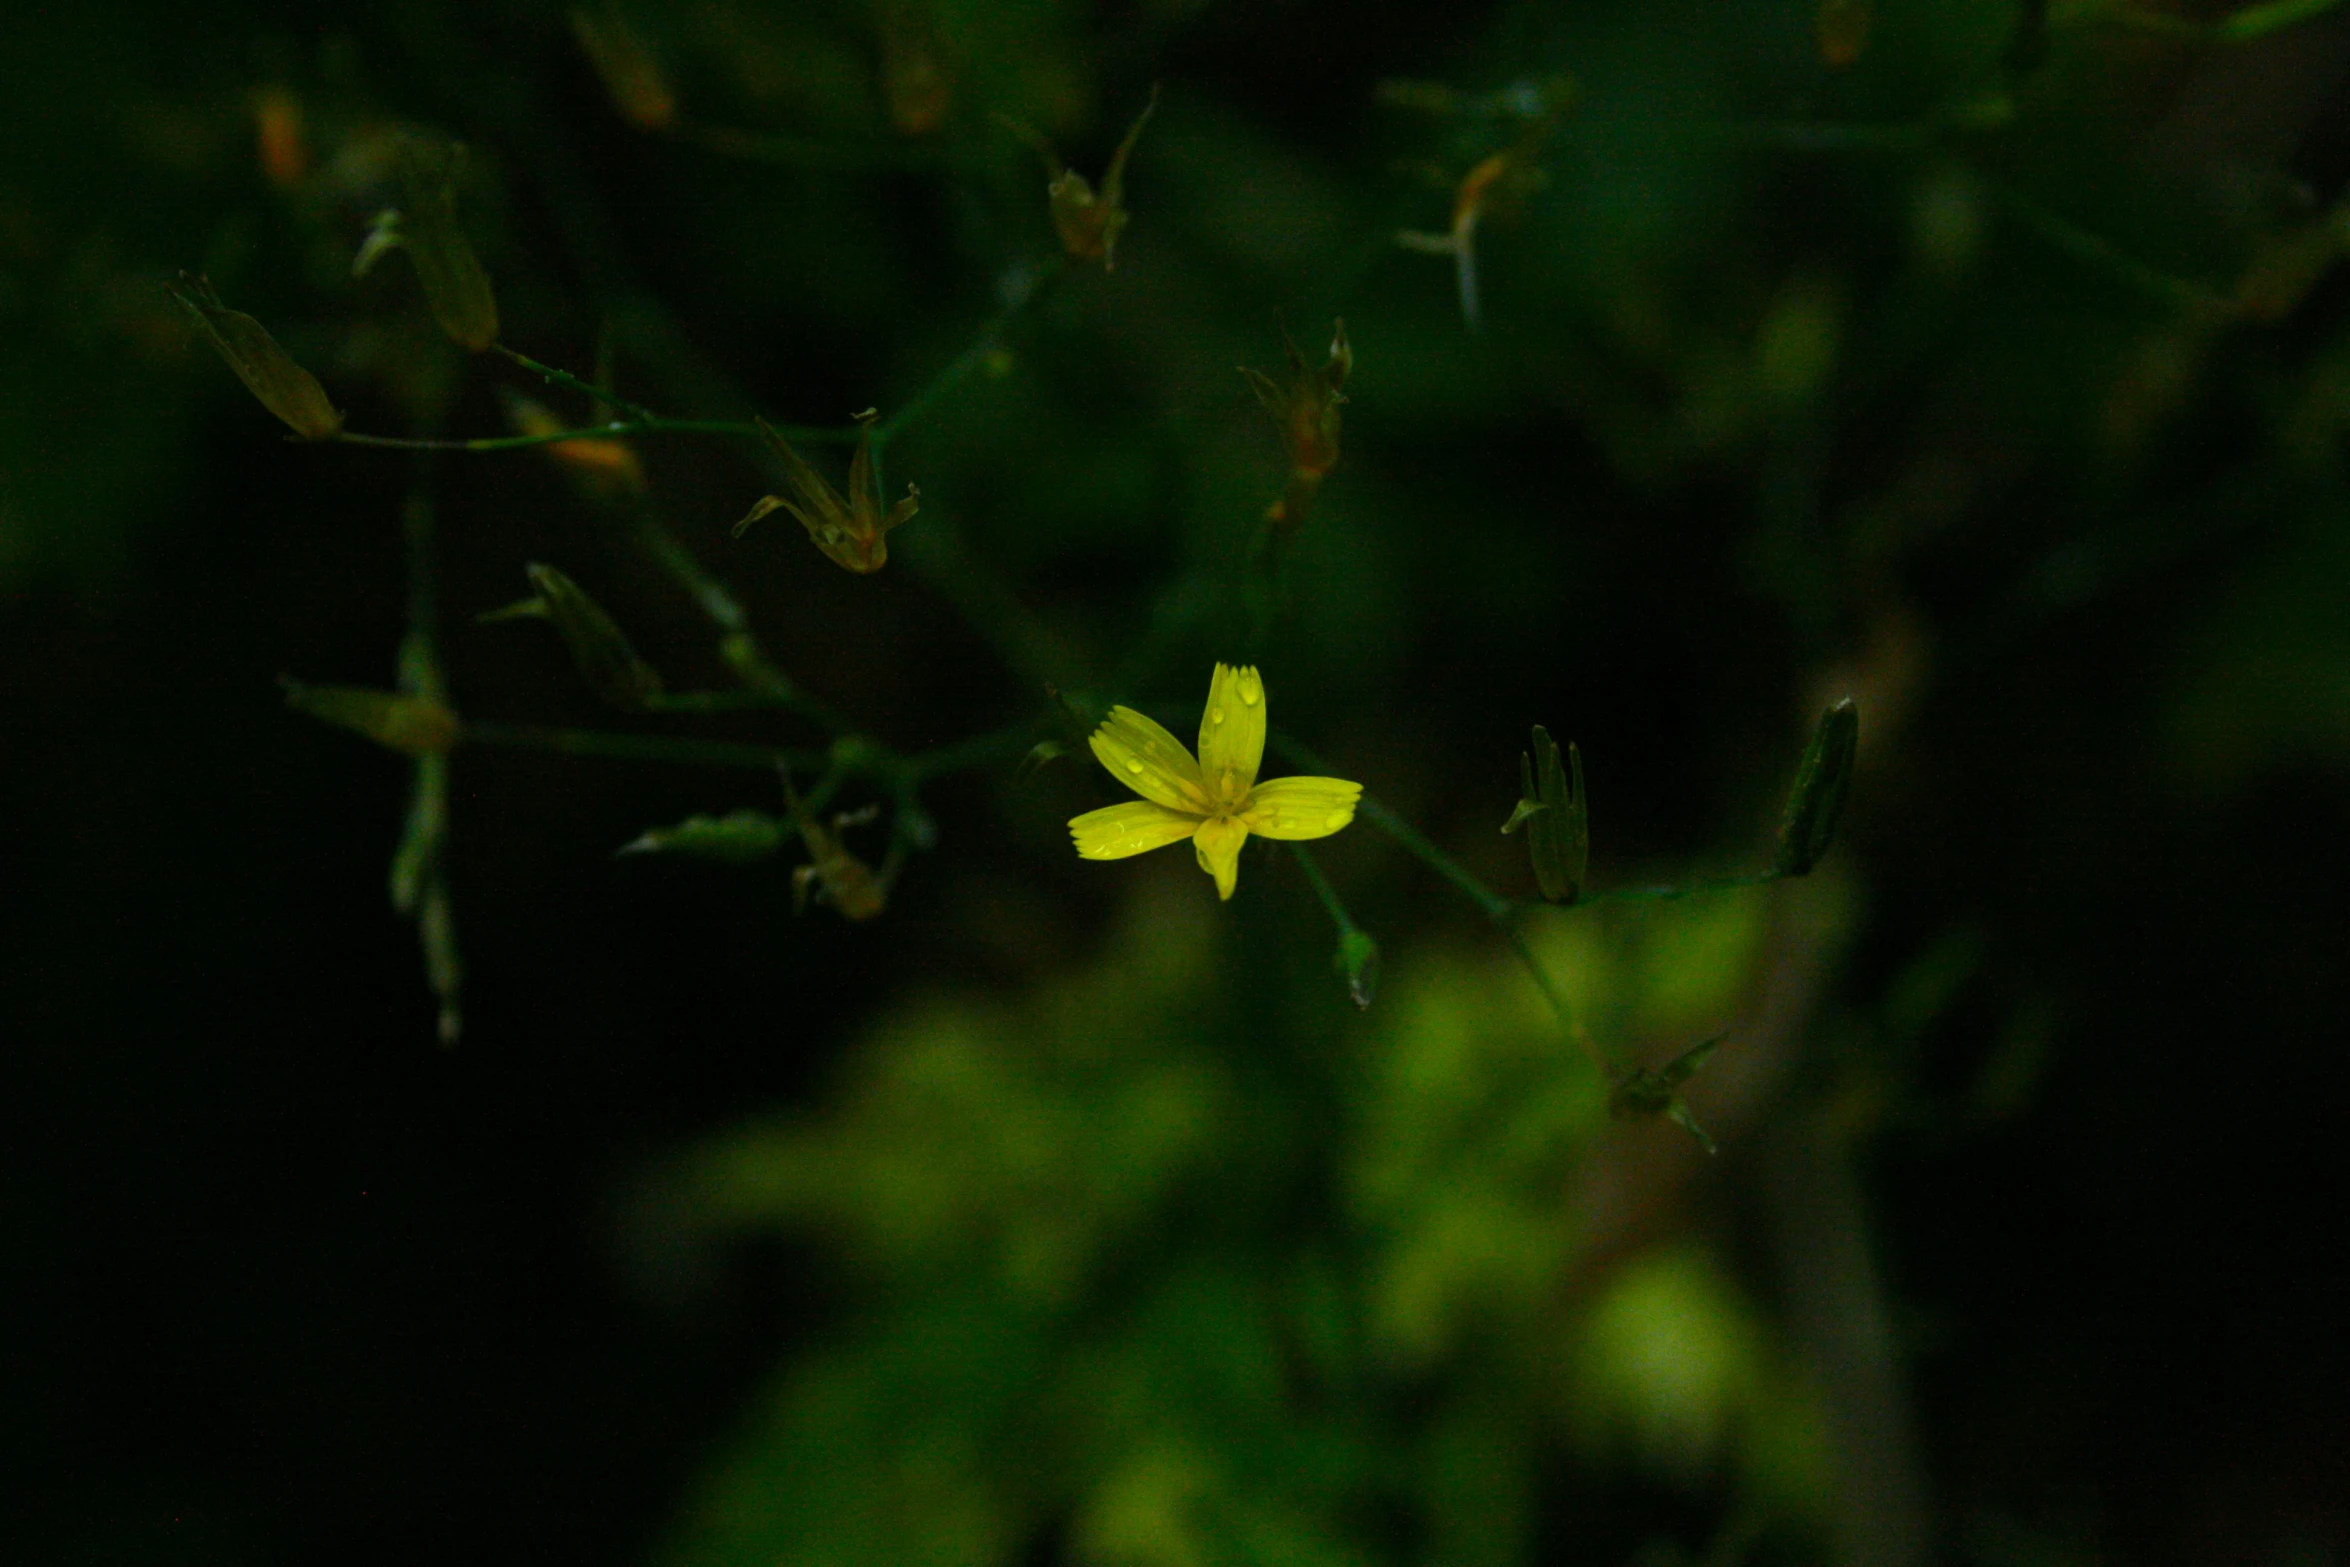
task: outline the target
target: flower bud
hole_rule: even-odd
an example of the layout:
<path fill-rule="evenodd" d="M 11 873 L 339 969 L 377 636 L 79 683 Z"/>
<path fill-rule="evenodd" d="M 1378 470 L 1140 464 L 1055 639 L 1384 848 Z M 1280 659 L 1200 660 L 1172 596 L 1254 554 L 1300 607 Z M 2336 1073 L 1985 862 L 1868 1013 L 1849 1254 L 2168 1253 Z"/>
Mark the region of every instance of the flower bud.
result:
<path fill-rule="evenodd" d="M 733 529 L 737 536 L 774 511 L 781 510 L 798 520 L 819 550 L 846 570 L 869 575 L 887 564 L 887 535 L 915 516 L 920 492 L 910 484 L 904 497 L 885 512 L 873 455 L 876 410 L 869 409 L 854 416 L 862 428 L 851 462 L 845 498 L 774 429 L 760 420 L 763 437 L 783 464 L 792 498 L 764 495 Z"/>
<path fill-rule="evenodd" d="M 669 852 L 682 853 L 743 865 L 774 856 L 785 843 L 785 824 L 767 813 L 745 809 L 720 817 L 694 815 L 672 826 L 650 829 L 617 851 L 621 854 Z"/>
<path fill-rule="evenodd" d="M 1267 511 L 1267 520 L 1293 526 L 1302 520 L 1321 480 L 1336 466 L 1340 453 L 1340 407 L 1347 401 L 1341 389 L 1355 362 L 1342 319 L 1336 322 L 1327 361 L 1320 369 L 1310 369 L 1294 343 L 1288 344 L 1289 380 L 1285 387 L 1252 368 L 1240 367 L 1256 397 L 1278 426 L 1293 472 L 1286 492 Z"/>
<path fill-rule="evenodd" d="M 1350 928 L 1341 933 L 1334 964 L 1347 980 L 1350 997 L 1358 1008 L 1367 1010 L 1375 997 L 1380 973 L 1380 950 L 1375 938 L 1358 928 Z"/>
<path fill-rule="evenodd" d="M 643 131 L 662 131 L 676 121 L 678 103 L 657 58 L 617 6 L 609 3 L 595 7 L 574 7 L 569 14 L 574 35 L 621 117 Z"/>
<path fill-rule="evenodd" d="M 582 496 L 596 505 L 619 505 L 643 495 L 648 488 L 644 467 L 635 450 L 623 441 L 604 437 L 580 436 L 549 443 L 543 451 L 570 476 Z M 530 436 L 549 436 L 568 428 L 552 410 L 532 399 L 502 388 L 509 419 L 518 433 Z"/>
<path fill-rule="evenodd" d="M 2323 213 L 2263 238 L 2256 246 L 2228 301 L 2236 315 L 2260 322 L 2280 321 L 2291 315 L 2350 249 L 2350 207 L 2339 204 Z"/>
<path fill-rule="evenodd" d="M 289 90 L 273 86 L 258 90 L 251 99 L 255 122 L 257 158 L 265 178 L 281 190 L 297 189 L 311 169 L 311 159 L 304 129 L 302 102 Z"/>
<path fill-rule="evenodd" d="M 461 150 L 454 145 L 410 135 L 401 140 L 397 164 L 405 201 L 399 242 L 412 259 L 429 308 L 447 336 L 469 350 L 485 351 L 497 342 L 500 326 L 496 301 L 488 276 L 455 217 L 456 179 L 462 160 Z"/>
<path fill-rule="evenodd" d="M 943 123 L 953 102 L 953 85 L 940 55 L 936 28 L 928 0 L 881 0 L 879 20 L 881 75 L 890 122 L 900 134 L 911 137 L 929 134 Z"/>
<path fill-rule="evenodd" d="M 485 620 L 531 617 L 549 619 L 563 640 L 585 682 L 600 700 L 623 710 L 643 710 L 662 694 L 663 684 L 657 672 L 645 662 L 613 619 L 565 574 L 549 565 L 534 563 L 525 568 L 538 596 L 490 613 Z"/>
<path fill-rule="evenodd" d="M 1718 1153 L 1718 1146 L 1696 1119 L 1679 1091 L 1727 1036 L 1719 1035 L 1697 1044 L 1658 1069 L 1635 1068 L 1615 1086 L 1610 1096 L 1610 1112 L 1619 1119 L 1668 1118 L 1691 1134 L 1709 1154 Z"/>
<path fill-rule="evenodd" d="M 1021 132 L 1043 151 L 1055 172 L 1048 186 L 1048 202 L 1055 229 L 1068 256 L 1081 260 L 1100 259 L 1106 271 L 1113 270 L 1115 246 L 1130 216 L 1123 202 L 1123 182 L 1126 165 L 1144 128 L 1159 103 L 1159 90 L 1154 84 L 1149 101 L 1121 141 L 1105 171 L 1098 191 L 1081 175 L 1061 164 L 1056 152 L 1032 131 Z"/>
<path fill-rule="evenodd" d="M 1857 746 L 1857 710 L 1848 696 L 1825 711 L 1799 765 L 1783 817 L 1774 868 L 1782 876 L 1805 876 L 1829 848 L 1849 790 Z"/>
<path fill-rule="evenodd" d="M 1873 19 L 1873 0 L 1818 0 L 1815 16 L 1815 37 L 1821 58 L 1828 66 L 1840 68 L 1856 63 L 1866 44 Z"/>
<path fill-rule="evenodd" d="M 1579 750 L 1570 743 L 1564 767 L 1559 749 L 1541 725 L 1533 728 L 1533 752 L 1521 754 L 1521 797 L 1501 832 L 1508 834 L 1525 825 L 1530 859 L 1543 897 L 1551 902 L 1574 903 L 1587 881 L 1589 847 L 1588 820 Z"/>
<path fill-rule="evenodd" d="M 458 740 L 462 726 L 456 714 L 440 703 L 429 698 L 370 688 L 308 685 L 289 678 L 281 678 L 289 706 L 312 717 L 352 731 L 389 748 L 418 757 L 445 755 Z"/>
<path fill-rule="evenodd" d="M 270 412 L 286 423 L 301 440 L 320 441 L 332 439 L 342 430 L 342 415 L 333 408 L 317 378 L 293 360 L 255 318 L 224 307 L 206 280 L 183 273 L 178 283 L 169 287 L 173 297 L 187 310 L 197 330 Z"/>

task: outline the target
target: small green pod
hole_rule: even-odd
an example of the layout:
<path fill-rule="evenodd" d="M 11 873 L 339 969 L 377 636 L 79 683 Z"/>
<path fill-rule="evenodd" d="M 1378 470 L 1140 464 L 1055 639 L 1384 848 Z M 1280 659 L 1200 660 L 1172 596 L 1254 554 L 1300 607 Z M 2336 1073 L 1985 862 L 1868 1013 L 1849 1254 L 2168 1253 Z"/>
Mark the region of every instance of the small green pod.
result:
<path fill-rule="evenodd" d="M 1858 712 L 1849 696 L 1825 710 L 1799 765 L 1783 816 L 1774 868 L 1782 876 L 1804 876 L 1827 853 L 1848 794 L 1857 750 Z"/>

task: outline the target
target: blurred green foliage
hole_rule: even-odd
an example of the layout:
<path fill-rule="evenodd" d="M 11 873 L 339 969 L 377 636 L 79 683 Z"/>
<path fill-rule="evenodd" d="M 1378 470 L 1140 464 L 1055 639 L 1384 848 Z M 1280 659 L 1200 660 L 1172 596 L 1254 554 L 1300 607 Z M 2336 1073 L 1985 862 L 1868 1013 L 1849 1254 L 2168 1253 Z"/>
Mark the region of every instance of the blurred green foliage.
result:
<path fill-rule="evenodd" d="M 1404 1540 L 1433 1560 L 1525 1560 L 1542 1516 L 1545 1465 L 1567 1454 L 1693 1486 L 1730 1474 L 1750 1507 L 1778 1523 L 1818 1522 L 1825 1459 L 1813 1400 L 1755 1307 L 1699 1242 L 1683 1241 L 1606 1270 L 1592 1291 L 1561 1289 L 1587 1262 L 1589 1219 L 1562 1199 L 1607 1124 L 1602 1089 L 1504 958 L 1472 948 L 1421 949 L 1360 1026 L 1292 1025 L 1253 1012 L 1239 945 L 1182 875 L 1150 879 L 1095 963 L 1019 1000 L 948 994 L 907 1005 L 850 1049 L 831 1109 L 731 1131 L 663 1175 L 658 1221 L 706 1242 L 770 1231 L 821 1237 L 846 1260 L 853 1313 L 763 1390 L 662 1558 L 678 1562 L 1006 1561 L 1052 1533 L 1079 1559 L 1160 1564 L 1387 1560 Z M 1649 918 L 1616 940 L 1559 920 L 1542 931 L 1538 950 L 1615 1031 L 1671 1031 L 1728 1015 L 1761 926 L 1752 901 L 1723 900 Z"/>

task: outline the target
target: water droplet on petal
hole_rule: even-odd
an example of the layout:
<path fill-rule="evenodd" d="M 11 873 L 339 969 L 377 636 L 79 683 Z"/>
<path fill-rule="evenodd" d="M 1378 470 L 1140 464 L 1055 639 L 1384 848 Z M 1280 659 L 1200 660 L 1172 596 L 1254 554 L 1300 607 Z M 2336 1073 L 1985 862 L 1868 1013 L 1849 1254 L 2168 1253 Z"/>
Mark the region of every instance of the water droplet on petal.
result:
<path fill-rule="evenodd" d="M 1325 828 L 1329 831 L 1334 832 L 1344 827 L 1351 821 L 1352 811 L 1343 810 L 1330 813 L 1325 822 Z"/>
<path fill-rule="evenodd" d="M 1254 680 L 1242 682 L 1241 691 L 1241 697 L 1244 704 L 1252 706 L 1256 705 L 1261 697 L 1261 686 Z"/>
<path fill-rule="evenodd" d="M 1138 758 L 1129 758 L 1125 764 L 1128 771 L 1135 774 L 1142 774 L 1145 770 L 1145 764 Z"/>
<path fill-rule="evenodd" d="M 1224 710 L 1220 707 L 1211 710 L 1211 722 L 1220 725 L 1225 721 L 1226 715 Z"/>

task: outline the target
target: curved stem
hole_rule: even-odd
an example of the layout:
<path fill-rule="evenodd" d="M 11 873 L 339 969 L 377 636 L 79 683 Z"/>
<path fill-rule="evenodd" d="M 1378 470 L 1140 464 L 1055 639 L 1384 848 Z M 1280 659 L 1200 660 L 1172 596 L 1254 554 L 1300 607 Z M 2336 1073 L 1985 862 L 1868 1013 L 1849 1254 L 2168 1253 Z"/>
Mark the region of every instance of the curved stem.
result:
<path fill-rule="evenodd" d="M 400 438 L 344 431 L 331 438 L 343 444 L 398 450 L 484 452 L 519 450 L 576 441 L 608 440 L 649 435 L 689 435 L 757 439 L 762 433 L 758 424 L 751 421 L 686 419 L 656 417 L 533 434 L 459 439 Z M 769 425 L 787 439 L 804 442 L 846 444 L 857 438 L 854 427 Z"/>
<path fill-rule="evenodd" d="M 748 744 L 540 726 L 517 726 L 469 719 L 461 725 L 459 744 L 658 763 L 750 768 L 772 772 L 779 763 L 806 768 L 826 765 L 828 753 Z"/>

